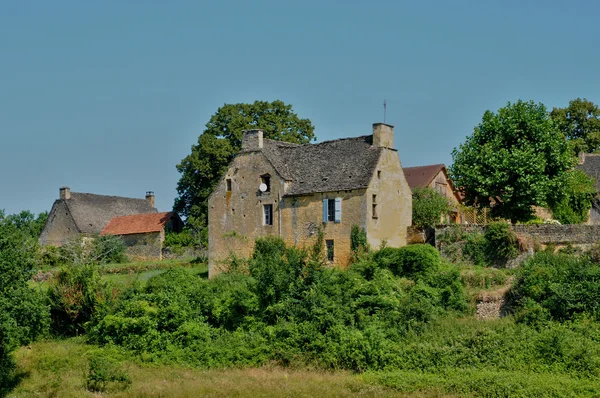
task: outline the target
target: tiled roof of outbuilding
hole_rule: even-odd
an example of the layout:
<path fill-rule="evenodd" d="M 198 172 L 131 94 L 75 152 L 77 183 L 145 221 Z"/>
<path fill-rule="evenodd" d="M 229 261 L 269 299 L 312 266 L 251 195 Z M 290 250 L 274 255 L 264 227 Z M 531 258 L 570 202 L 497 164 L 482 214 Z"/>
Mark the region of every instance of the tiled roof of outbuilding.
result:
<path fill-rule="evenodd" d="M 264 141 L 263 152 L 283 178 L 291 182 L 291 186 L 285 194 L 290 196 L 314 193 L 359 189 L 368 187 L 369 183 L 377 165 L 382 149 L 372 145 L 372 135 L 328 141 L 316 144 L 295 145 L 269 140 Z"/>
<path fill-rule="evenodd" d="M 156 213 L 157 211 L 148 200 L 144 199 L 131 198 L 83 193 L 78 193 L 72 192 L 69 199 L 64 200 L 71 214 L 74 221 L 81 233 L 88 234 L 100 233 L 114 217 L 143 213 Z"/>
<path fill-rule="evenodd" d="M 165 212 L 161 213 L 153 213 L 139 214 L 116 217 L 111 220 L 101 233 L 101 235 L 126 235 L 133 234 L 157 232 L 161 231 L 172 217 L 174 213 L 170 212 Z"/>
<path fill-rule="evenodd" d="M 445 164 L 435 164 L 431 165 L 412 167 L 404 167 L 403 169 L 407 182 L 411 189 L 420 187 L 421 188 L 427 187 L 439 172 L 441 170 L 445 168 Z"/>

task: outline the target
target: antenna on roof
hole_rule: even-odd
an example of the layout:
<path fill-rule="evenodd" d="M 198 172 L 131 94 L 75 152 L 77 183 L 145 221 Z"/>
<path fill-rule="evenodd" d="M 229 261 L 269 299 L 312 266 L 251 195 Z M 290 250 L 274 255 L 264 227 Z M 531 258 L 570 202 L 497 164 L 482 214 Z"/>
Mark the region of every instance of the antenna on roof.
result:
<path fill-rule="evenodd" d="M 383 123 L 385 124 L 386 120 L 386 113 L 387 103 L 385 99 L 384 99 L 383 103 L 384 113 Z"/>

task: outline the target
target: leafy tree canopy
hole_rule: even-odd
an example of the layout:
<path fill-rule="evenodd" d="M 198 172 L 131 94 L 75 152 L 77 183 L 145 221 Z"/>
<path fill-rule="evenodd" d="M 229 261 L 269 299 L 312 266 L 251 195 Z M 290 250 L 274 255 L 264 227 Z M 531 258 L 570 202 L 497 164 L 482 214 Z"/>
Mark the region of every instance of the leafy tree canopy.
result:
<path fill-rule="evenodd" d="M 559 221 L 563 224 L 579 224 L 587 221 L 594 197 L 596 196 L 596 188 L 593 179 L 588 176 L 585 172 L 577 169 L 573 169 L 563 175 L 557 182 L 557 189 L 552 189 L 548 199 L 548 204 L 553 213 L 553 218 Z"/>
<path fill-rule="evenodd" d="M 554 108 L 550 115 L 560 129 L 568 139 L 571 147 L 575 154 L 582 151 L 588 153 L 596 152 L 600 151 L 600 108 L 592 102 L 585 99 L 578 98 L 569 102 L 569 106 L 565 108 Z"/>
<path fill-rule="evenodd" d="M 218 109 L 206 125 L 205 129 L 198 139 L 198 143 L 192 146 L 192 152 L 187 156 L 176 166 L 181 176 L 177 186 L 178 196 L 175 201 L 174 210 L 186 218 L 189 226 L 198 231 L 205 229 L 207 221 L 207 199 L 232 159 L 240 150 L 243 130 L 262 129 L 264 133 L 264 138 L 301 144 L 310 142 L 314 137 L 313 131 L 314 127 L 309 119 L 302 119 L 292 110 L 292 106 L 277 100 L 272 102 L 262 101 L 256 101 L 251 104 L 226 104 Z"/>
<path fill-rule="evenodd" d="M 529 220 L 532 216 L 532 206 L 545 205 L 550 189 L 561 189 L 559 177 L 573 165 L 574 160 L 564 136 L 556 127 L 543 104 L 536 104 L 532 101 L 526 102 L 519 100 L 514 104 L 510 102 L 496 113 L 486 110 L 480 124 L 476 126 L 472 135 L 462 144 L 452 152 L 453 162 L 449 172 L 457 187 L 463 191 L 465 204 L 491 208 L 493 216 L 509 219 L 513 222 Z"/>
<path fill-rule="evenodd" d="M 441 217 L 448 215 L 451 209 L 448 199 L 437 191 L 428 187 L 424 188 L 417 188 L 413 189 L 412 202 L 412 208 L 413 212 L 412 217 L 412 222 L 414 226 L 421 227 L 430 227 L 441 223 Z"/>

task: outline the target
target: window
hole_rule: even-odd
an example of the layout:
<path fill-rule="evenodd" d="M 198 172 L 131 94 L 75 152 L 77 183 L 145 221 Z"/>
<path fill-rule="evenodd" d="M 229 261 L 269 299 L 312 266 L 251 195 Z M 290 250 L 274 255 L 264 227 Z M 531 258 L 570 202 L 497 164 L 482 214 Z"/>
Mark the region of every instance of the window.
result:
<path fill-rule="evenodd" d="M 334 261 L 334 240 L 326 240 L 327 257 L 328 261 Z"/>
<path fill-rule="evenodd" d="M 330 221 L 334 221 L 336 223 L 340 223 L 342 215 L 342 198 L 336 198 L 334 199 L 323 199 L 323 222 L 326 223 Z"/>
<path fill-rule="evenodd" d="M 378 170 L 377 173 L 378 180 L 379 179 L 381 178 L 381 170 Z"/>
<path fill-rule="evenodd" d="M 377 217 L 378 219 L 377 204 L 377 195 L 373 194 L 372 197 L 372 218 L 376 219 Z"/>
<path fill-rule="evenodd" d="M 335 201 L 333 200 L 329 200 L 328 203 L 328 221 L 335 221 Z"/>
<path fill-rule="evenodd" d="M 271 189 L 270 182 L 270 175 L 268 174 L 266 174 L 261 176 L 261 184 L 264 184 L 266 187 L 265 191 L 262 192 L 270 192 L 270 187 Z"/>
<path fill-rule="evenodd" d="M 264 225 L 273 225 L 273 207 L 272 203 L 267 205 L 263 205 L 264 215 Z"/>
<path fill-rule="evenodd" d="M 232 181 L 229 177 L 227 180 L 226 178 L 226 191 L 228 192 L 232 191 Z"/>

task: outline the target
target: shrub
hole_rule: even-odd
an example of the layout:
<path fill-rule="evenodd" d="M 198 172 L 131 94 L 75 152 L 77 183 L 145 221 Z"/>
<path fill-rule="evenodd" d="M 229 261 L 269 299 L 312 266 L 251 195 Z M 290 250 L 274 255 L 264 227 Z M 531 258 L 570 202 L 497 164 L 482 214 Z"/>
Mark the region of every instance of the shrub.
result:
<path fill-rule="evenodd" d="M 532 312 L 548 312 L 552 319 L 564 321 L 582 315 L 586 315 L 600 320 L 600 265 L 592 262 L 588 257 L 581 257 L 563 254 L 556 254 L 541 252 L 529 259 L 521 266 L 511 292 L 511 297 L 514 302 L 515 310 L 522 319 L 526 319 L 525 315 Z"/>
<path fill-rule="evenodd" d="M 94 237 L 92 252 L 91 254 L 93 262 L 102 264 L 117 263 L 122 263 L 127 261 L 125 242 L 120 237 L 112 235 L 106 235 L 102 236 Z"/>
<path fill-rule="evenodd" d="M 486 255 L 490 263 L 503 263 L 510 259 L 515 258 L 518 254 L 518 249 L 516 236 L 514 232 L 510 229 L 510 225 L 504 222 L 494 222 L 487 225 L 484 234 L 486 249 Z"/>
<path fill-rule="evenodd" d="M 178 233 L 170 231 L 165 234 L 164 246 L 169 247 L 173 249 L 179 249 L 189 247 L 195 247 L 199 245 L 199 243 L 190 230 L 184 230 Z"/>
<path fill-rule="evenodd" d="M 87 390 L 94 392 L 121 391 L 126 389 L 130 386 L 132 382 L 129 376 L 121 369 L 116 360 L 106 355 L 96 354 L 89 357 L 89 364 L 88 373 L 86 379 L 86 386 Z"/>
<path fill-rule="evenodd" d="M 448 199 L 437 191 L 428 187 L 423 188 L 417 188 L 413 189 L 412 202 L 412 222 L 414 226 L 422 228 L 435 226 L 436 225 L 442 223 L 442 218 L 448 215 L 451 208 Z"/>
<path fill-rule="evenodd" d="M 52 329 L 56 334 L 70 336 L 81 334 L 84 330 L 85 324 L 95 318 L 100 318 L 105 315 L 116 300 L 116 291 L 107 282 L 102 280 L 95 265 L 69 265 L 62 268 L 58 273 L 47 291 L 47 300 L 50 308 L 51 324 Z"/>
<path fill-rule="evenodd" d="M 439 252 L 429 244 L 416 244 L 398 248 L 393 248 L 389 247 L 379 250 L 374 256 L 375 261 L 381 266 L 391 270 L 394 274 L 412 279 L 426 276 L 437 271 L 440 265 L 441 259 Z"/>
<path fill-rule="evenodd" d="M 366 231 L 362 228 L 357 225 L 352 225 L 351 230 L 351 240 L 350 238 L 351 246 L 351 250 L 355 255 L 361 252 L 365 252 L 369 251 L 369 246 L 367 238 Z"/>

